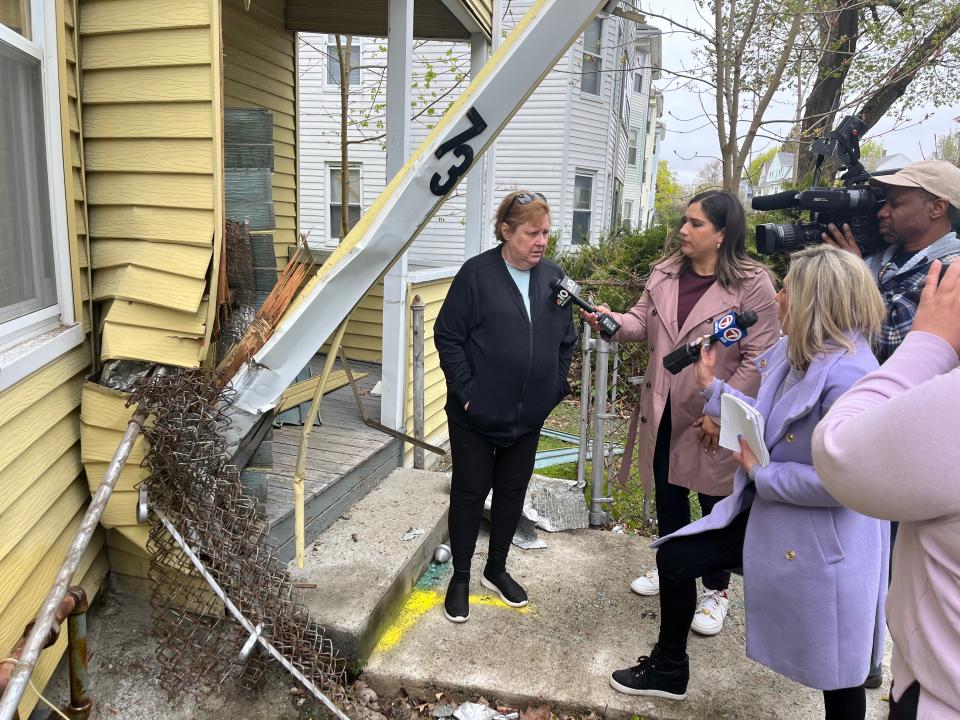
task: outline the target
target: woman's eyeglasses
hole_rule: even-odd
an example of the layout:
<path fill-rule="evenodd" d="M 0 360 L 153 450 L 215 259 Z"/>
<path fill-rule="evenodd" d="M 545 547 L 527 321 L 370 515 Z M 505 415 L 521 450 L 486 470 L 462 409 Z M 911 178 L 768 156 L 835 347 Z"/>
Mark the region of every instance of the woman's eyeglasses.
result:
<path fill-rule="evenodd" d="M 515 203 L 518 203 L 522 205 L 526 205 L 538 199 L 546 204 L 547 202 L 545 195 L 539 192 L 529 193 L 523 192 L 525 193 L 520 193 L 514 196 L 505 214 L 507 216 Z"/>

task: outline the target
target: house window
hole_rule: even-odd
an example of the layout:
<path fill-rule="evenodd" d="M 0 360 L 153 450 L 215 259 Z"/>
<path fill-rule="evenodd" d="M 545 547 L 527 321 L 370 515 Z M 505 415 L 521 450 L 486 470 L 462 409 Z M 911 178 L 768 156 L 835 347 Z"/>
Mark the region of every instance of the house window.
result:
<path fill-rule="evenodd" d="M 623 211 L 624 221 L 627 225 L 632 224 L 633 210 L 633 200 L 624 200 Z"/>
<path fill-rule="evenodd" d="M 336 42 L 328 43 L 326 52 L 327 58 L 327 85 L 339 86 L 340 82 L 340 62 Z M 350 73 L 349 82 L 349 86 L 359 86 L 361 82 L 361 72 L 360 67 L 355 67 L 361 63 L 361 51 L 359 45 L 350 45 L 350 52 L 349 63 L 352 69 Z"/>
<path fill-rule="evenodd" d="M 599 96 L 601 88 L 602 52 L 602 43 L 603 21 L 599 18 L 594 20 L 584 33 L 584 41 L 581 74 L 581 92 L 588 94 Z"/>
<path fill-rule="evenodd" d="M 633 91 L 636 93 L 643 93 L 643 74 L 637 71 L 634 75 L 634 84 Z"/>
<path fill-rule="evenodd" d="M 56 4 L 54 0 L 25 0 L 21 2 L 0 2 L 0 390 L 10 385 L 84 340 L 82 329 L 74 322 L 62 156 L 56 35 Z"/>
<path fill-rule="evenodd" d="M 631 130 L 628 137 L 628 154 L 627 161 L 630 166 L 636 166 L 637 162 L 638 134 L 638 130 Z"/>
<path fill-rule="evenodd" d="M 342 205 L 341 166 L 331 166 L 329 172 L 329 199 L 329 237 L 338 241 L 342 239 L 341 228 Z M 348 228 L 352 229 L 356 224 L 362 213 L 361 167 L 358 165 L 349 167 L 348 184 Z"/>
<path fill-rule="evenodd" d="M 577 244 L 584 244 L 589 242 L 592 213 L 592 198 L 594 178 L 593 174 L 582 173 L 578 172 L 575 176 L 573 212 L 572 243 Z"/>

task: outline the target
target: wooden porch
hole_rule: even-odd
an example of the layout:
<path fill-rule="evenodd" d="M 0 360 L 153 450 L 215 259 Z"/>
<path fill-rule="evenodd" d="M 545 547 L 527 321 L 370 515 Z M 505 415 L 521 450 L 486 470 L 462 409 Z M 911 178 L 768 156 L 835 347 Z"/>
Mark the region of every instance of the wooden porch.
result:
<path fill-rule="evenodd" d="M 305 483 L 305 538 L 308 545 L 354 503 L 379 484 L 401 462 L 401 441 L 364 424 L 349 384 L 324 395 L 321 404 L 321 425 L 314 427 L 308 444 Z M 271 537 L 277 542 L 282 562 L 294 558 L 294 506 L 292 485 L 302 425 L 286 425 L 273 430 L 273 469 L 268 475 L 268 496 L 266 511 Z M 380 419 L 380 396 L 369 393 L 381 378 L 382 370 L 379 364 L 364 362 L 349 362 L 353 374 L 367 373 L 357 382 L 367 416 L 375 420 Z M 321 373 L 325 357 L 317 354 L 309 365 L 314 377 Z M 342 368 L 338 359 L 335 368 Z"/>

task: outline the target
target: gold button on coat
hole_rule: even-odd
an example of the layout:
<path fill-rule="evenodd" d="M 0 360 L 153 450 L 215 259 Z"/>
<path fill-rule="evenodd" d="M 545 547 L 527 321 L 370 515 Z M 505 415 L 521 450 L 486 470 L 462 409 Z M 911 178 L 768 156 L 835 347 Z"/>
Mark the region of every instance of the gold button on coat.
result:
<path fill-rule="evenodd" d="M 758 367 L 762 369 L 766 367 L 767 363 L 766 359 L 760 359 L 758 363 Z"/>
<path fill-rule="evenodd" d="M 786 442 L 791 443 L 795 442 L 795 435 L 792 433 L 786 433 L 785 438 Z"/>
<path fill-rule="evenodd" d="M 796 553 L 792 549 L 786 551 L 785 556 L 787 560 L 792 561 L 796 559 Z"/>

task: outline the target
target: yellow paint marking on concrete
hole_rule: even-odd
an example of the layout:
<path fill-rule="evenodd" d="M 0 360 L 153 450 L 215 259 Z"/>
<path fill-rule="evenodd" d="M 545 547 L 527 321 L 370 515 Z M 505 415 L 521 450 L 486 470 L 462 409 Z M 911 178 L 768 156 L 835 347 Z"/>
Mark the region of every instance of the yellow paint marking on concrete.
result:
<path fill-rule="evenodd" d="M 374 651 L 386 651 L 397 645 L 405 634 L 428 612 L 443 603 L 444 595 L 434 590 L 419 590 L 415 589 L 402 608 L 394 622 L 388 627 L 376 646 Z M 512 608 L 496 597 L 491 595 L 470 595 L 469 602 L 473 605 L 481 605 L 497 607 L 522 613 L 528 613 L 531 609 L 530 605 L 519 608 Z"/>

